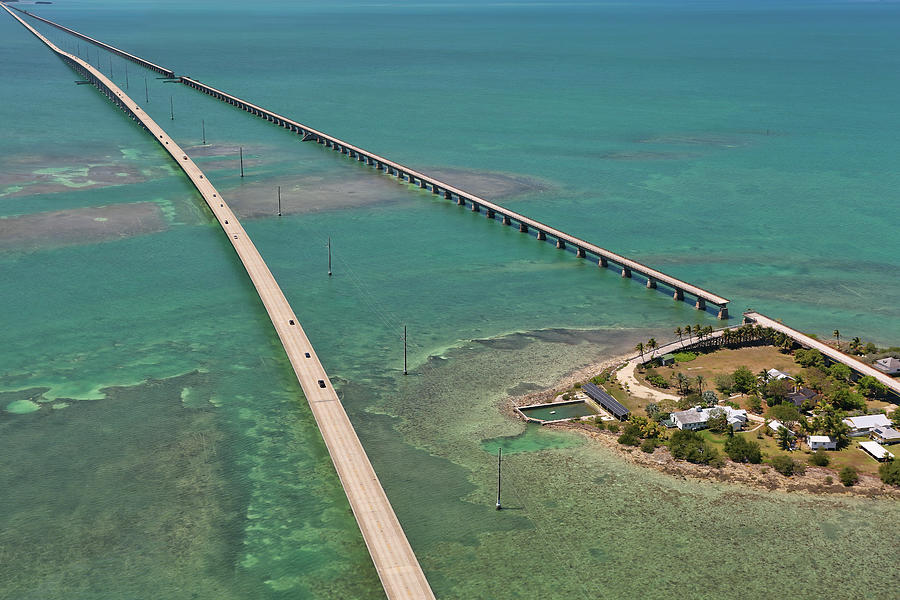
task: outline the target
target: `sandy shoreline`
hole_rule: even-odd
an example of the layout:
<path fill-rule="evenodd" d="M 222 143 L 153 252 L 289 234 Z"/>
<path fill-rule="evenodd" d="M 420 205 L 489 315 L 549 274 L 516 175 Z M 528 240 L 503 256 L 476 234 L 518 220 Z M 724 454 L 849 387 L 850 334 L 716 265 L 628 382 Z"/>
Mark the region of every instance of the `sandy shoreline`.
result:
<path fill-rule="evenodd" d="M 786 477 L 776 472 L 771 466 L 734 463 L 726 458 L 725 465 L 720 468 L 696 464 L 674 459 L 666 447 L 658 448 L 652 453 L 646 453 L 636 447 L 622 445 L 617 442 L 618 434 L 597 428 L 593 425 L 579 422 L 565 422 L 546 425 L 542 427 L 576 432 L 605 447 L 621 458 L 635 464 L 651 468 L 677 478 L 731 483 L 748 486 L 759 490 L 868 497 L 887 497 L 900 499 L 900 488 L 886 485 L 877 477 L 863 473 L 859 473 L 859 483 L 849 488 L 841 485 L 837 472 L 827 468 L 807 465 L 805 474 Z M 572 372 L 561 379 L 550 388 L 521 395 L 508 397 L 501 405 L 502 412 L 508 416 L 522 420 L 513 407 L 548 402 L 577 383 L 585 381 L 605 369 L 618 366 L 626 362 L 630 355 L 621 355 L 600 361 Z M 797 456 L 798 462 L 805 463 L 805 453 Z M 833 481 L 830 485 L 825 482 L 829 475 Z"/>

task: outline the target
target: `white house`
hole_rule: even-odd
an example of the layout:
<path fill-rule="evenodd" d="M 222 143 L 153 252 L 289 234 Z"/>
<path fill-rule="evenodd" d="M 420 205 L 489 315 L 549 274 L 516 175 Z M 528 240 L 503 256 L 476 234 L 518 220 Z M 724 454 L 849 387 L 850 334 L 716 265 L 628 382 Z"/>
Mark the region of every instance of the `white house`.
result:
<path fill-rule="evenodd" d="M 900 374 L 900 359 L 892 356 L 875 361 L 873 367 L 889 375 L 895 375 Z"/>
<path fill-rule="evenodd" d="M 794 380 L 794 378 L 788 374 L 773 368 L 767 371 L 767 376 L 769 380 Z"/>
<path fill-rule="evenodd" d="M 777 434 L 782 428 L 788 429 L 792 438 L 795 435 L 783 424 L 777 420 L 773 420 L 769 422 L 768 426 L 773 432 Z"/>
<path fill-rule="evenodd" d="M 893 459 L 894 455 L 878 443 L 873 441 L 869 441 L 865 442 L 860 442 L 859 445 L 863 450 L 878 461 L 888 461 Z"/>
<path fill-rule="evenodd" d="M 729 406 L 716 406 L 709 408 L 702 408 L 698 406 L 688 410 L 672 413 L 671 417 L 677 428 L 684 430 L 697 430 L 706 428 L 710 417 L 722 412 L 726 415 L 728 424 L 732 426 L 733 430 L 737 431 L 742 429 L 747 420 L 747 414 L 745 410 L 741 409 L 735 409 Z"/>
<path fill-rule="evenodd" d="M 873 440 L 885 445 L 888 445 L 896 443 L 900 443 L 900 431 L 897 430 L 891 427 L 877 427 L 872 429 L 870 436 Z"/>
<path fill-rule="evenodd" d="M 707 422 L 709 418 L 709 414 L 699 406 L 691 409 L 672 413 L 671 418 L 678 429 L 685 430 L 696 430 L 703 429 L 707 426 Z"/>
<path fill-rule="evenodd" d="M 875 414 L 873 415 L 866 415 L 855 417 L 851 417 L 843 419 L 843 423 L 847 425 L 851 430 L 849 435 L 854 436 L 864 435 L 871 432 L 872 429 L 877 428 L 891 427 L 891 421 L 883 414 Z"/>
<path fill-rule="evenodd" d="M 815 435 L 810 436 L 808 441 L 810 449 L 814 451 L 819 449 L 830 450 L 835 450 L 837 442 L 829 436 Z"/>

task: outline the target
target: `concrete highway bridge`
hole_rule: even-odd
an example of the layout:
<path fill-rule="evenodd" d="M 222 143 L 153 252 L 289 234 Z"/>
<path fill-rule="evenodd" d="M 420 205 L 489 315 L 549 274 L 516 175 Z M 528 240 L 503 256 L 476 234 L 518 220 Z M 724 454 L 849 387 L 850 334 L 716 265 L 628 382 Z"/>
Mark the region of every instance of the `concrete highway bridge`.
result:
<path fill-rule="evenodd" d="M 659 285 L 666 286 L 675 301 L 685 301 L 685 293 L 693 298 L 692 304 L 699 310 L 714 310 L 719 319 L 728 319 L 728 300 L 709 291 L 555 228 L 423 173 L 369 151 L 189 77 L 182 76 L 177 79 L 181 83 L 299 135 L 305 141 L 314 141 L 380 171 L 385 172 L 422 189 L 430 189 L 432 193 L 463 206 L 469 206 L 474 213 L 484 211 L 486 216 L 508 226 L 516 224 L 520 232 L 527 233 L 533 230 L 538 241 L 554 241 L 557 248 L 564 250 L 570 247 L 576 257 L 585 259 L 590 255 L 601 268 L 615 268 L 623 278 L 641 277 L 647 288 L 657 289 Z M 19 11 L 170 78 L 176 78 L 173 71 L 29 12 Z"/>
<path fill-rule="evenodd" d="M 61 50 L 4 5 L 0 5 L 66 63 L 97 88 L 117 106 L 146 129 L 181 168 L 204 199 L 237 253 L 270 317 L 313 413 L 383 586 L 388 599 L 407 600 L 434 599 L 433 594 L 418 561 L 330 380 L 290 305 L 257 249 L 221 195 L 199 168 L 176 143 L 137 103 L 93 66 L 76 56 Z"/>

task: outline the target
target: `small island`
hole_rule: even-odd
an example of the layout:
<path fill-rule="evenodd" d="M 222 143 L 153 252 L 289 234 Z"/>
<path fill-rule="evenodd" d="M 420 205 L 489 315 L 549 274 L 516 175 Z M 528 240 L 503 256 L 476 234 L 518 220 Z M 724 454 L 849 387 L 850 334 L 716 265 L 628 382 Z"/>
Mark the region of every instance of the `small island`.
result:
<path fill-rule="evenodd" d="M 900 411 L 895 410 L 900 399 L 893 382 L 900 371 L 900 347 L 879 348 L 856 337 L 847 342 L 836 329 L 830 341 L 803 334 L 795 336 L 747 321 L 739 327 L 716 330 L 698 324 L 675 328 L 675 340 L 661 345 L 654 338 L 636 345 L 636 356 L 619 358 L 571 376 L 561 388 L 514 399 L 513 412 L 521 418 L 551 427 L 574 429 L 602 442 L 633 462 L 649 465 L 674 475 L 745 483 L 768 489 L 803 490 L 808 492 L 900 496 Z M 816 340 L 812 345 L 828 344 L 824 351 L 803 346 L 797 340 Z"/>

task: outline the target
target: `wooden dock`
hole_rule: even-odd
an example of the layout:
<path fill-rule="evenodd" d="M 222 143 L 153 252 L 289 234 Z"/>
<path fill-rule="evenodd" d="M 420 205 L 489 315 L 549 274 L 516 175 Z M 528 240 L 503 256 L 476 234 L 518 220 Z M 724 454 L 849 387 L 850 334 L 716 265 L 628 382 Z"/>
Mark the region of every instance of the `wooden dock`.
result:
<path fill-rule="evenodd" d="M 310 406 L 346 494 L 388 599 L 434 599 L 433 593 L 359 439 L 316 353 L 283 293 L 251 240 L 225 201 L 199 168 L 163 129 L 141 109 L 139 105 L 99 71 L 83 60 L 58 48 L 3 4 L 0 5 L 12 16 L 119 107 L 148 130 L 185 173 L 211 209 L 250 277 L 270 317 Z"/>

